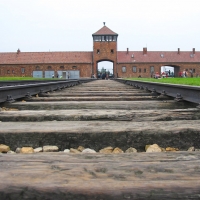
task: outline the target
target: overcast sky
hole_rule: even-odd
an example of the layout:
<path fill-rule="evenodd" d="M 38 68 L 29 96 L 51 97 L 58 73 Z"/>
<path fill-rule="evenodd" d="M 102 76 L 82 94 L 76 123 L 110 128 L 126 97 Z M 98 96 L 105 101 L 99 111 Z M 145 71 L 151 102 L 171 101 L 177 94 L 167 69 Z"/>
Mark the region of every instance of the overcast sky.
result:
<path fill-rule="evenodd" d="M 193 47 L 200 52 L 200 0 L 97 0 L 6 0 L 0 0 L 0 52 L 15 52 L 19 47 L 22 52 L 60 51 L 92 51 L 93 45 L 92 34 L 103 27 L 103 22 L 106 22 L 106 26 L 115 32 L 119 34 L 118 41 L 118 50 L 123 51 L 127 49 L 134 51 L 141 51 L 143 47 L 147 47 L 149 51 L 175 51 L 179 48 L 184 51 L 191 51 Z"/>

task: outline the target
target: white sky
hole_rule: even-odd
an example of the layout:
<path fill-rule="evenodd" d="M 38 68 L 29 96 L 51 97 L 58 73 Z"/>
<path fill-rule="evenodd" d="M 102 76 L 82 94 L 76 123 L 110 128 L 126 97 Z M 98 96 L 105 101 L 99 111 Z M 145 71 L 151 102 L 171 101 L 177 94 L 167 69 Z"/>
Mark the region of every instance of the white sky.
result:
<path fill-rule="evenodd" d="M 149 51 L 175 51 L 179 48 L 184 51 L 191 51 L 193 47 L 200 52 L 200 0 L 98 0 L 100 1 L 92 0 L 0 0 L 0 52 L 15 52 L 19 47 L 22 52 L 61 51 L 92 51 L 93 45 L 92 34 L 103 27 L 103 21 L 112 30 L 119 34 L 118 41 L 118 50 L 124 51 L 128 48 L 133 51 L 141 51 L 143 47 L 147 47 Z"/>

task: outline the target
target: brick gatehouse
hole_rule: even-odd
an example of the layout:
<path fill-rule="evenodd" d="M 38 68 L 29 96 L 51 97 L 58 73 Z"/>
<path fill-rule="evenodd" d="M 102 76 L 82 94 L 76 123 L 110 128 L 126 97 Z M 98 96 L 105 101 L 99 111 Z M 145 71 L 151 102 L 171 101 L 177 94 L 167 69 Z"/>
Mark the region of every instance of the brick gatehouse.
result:
<path fill-rule="evenodd" d="M 192 70 L 194 76 L 198 76 L 200 73 L 200 52 L 195 51 L 195 47 L 190 51 L 181 51 L 179 47 L 176 51 L 148 51 L 146 47 L 141 51 L 130 51 L 127 47 L 127 51 L 118 51 L 117 46 L 118 34 L 109 29 L 104 23 L 103 27 L 92 35 L 93 39 L 93 51 L 89 52 L 81 51 L 83 52 L 78 51 L 70 52 L 72 51 L 60 52 L 23 52 L 18 49 L 17 52 L 10 52 L 0 53 L 0 76 L 19 76 L 40 77 L 44 77 L 48 78 L 54 76 L 69 75 L 69 78 L 83 78 L 89 77 L 93 74 L 97 75 L 97 67 L 99 62 L 104 61 L 109 61 L 113 63 L 113 73 L 115 77 L 151 77 L 156 72 L 161 73 L 161 66 L 170 66 L 174 68 L 174 76 L 177 77 L 181 71 L 185 70 L 189 72 Z"/>

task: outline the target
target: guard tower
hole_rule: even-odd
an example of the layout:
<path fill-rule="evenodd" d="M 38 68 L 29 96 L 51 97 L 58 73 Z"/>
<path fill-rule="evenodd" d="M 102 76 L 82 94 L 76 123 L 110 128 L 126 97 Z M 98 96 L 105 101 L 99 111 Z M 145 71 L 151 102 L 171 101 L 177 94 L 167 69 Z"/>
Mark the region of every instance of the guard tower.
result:
<path fill-rule="evenodd" d="M 104 21 L 104 26 L 99 30 L 96 33 L 92 34 L 93 38 L 93 66 L 92 73 L 96 75 L 97 77 L 97 67 L 99 62 L 104 61 L 109 61 L 113 62 L 113 73 L 116 78 L 117 76 L 117 66 L 116 68 L 117 60 L 117 42 L 118 34 L 109 29 L 105 24 L 105 22 Z"/>

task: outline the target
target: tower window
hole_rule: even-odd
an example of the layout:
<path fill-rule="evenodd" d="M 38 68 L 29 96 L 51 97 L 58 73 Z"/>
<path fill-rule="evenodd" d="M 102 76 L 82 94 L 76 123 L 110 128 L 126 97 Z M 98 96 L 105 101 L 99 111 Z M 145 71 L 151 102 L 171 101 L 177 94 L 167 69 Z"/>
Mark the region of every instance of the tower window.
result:
<path fill-rule="evenodd" d="M 98 48 L 97 50 L 97 54 L 100 54 L 100 50 Z"/>
<path fill-rule="evenodd" d="M 98 41 L 98 36 L 94 36 L 94 41 Z"/>
<path fill-rule="evenodd" d="M 144 68 L 144 73 L 146 73 L 146 68 Z"/>
<path fill-rule="evenodd" d="M 139 73 L 141 73 L 141 68 L 139 68 Z"/>
<path fill-rule="evenodd" d="M 114 53 L 114 49 L 111 49 L 111 53 L 113 54 Z"/>

